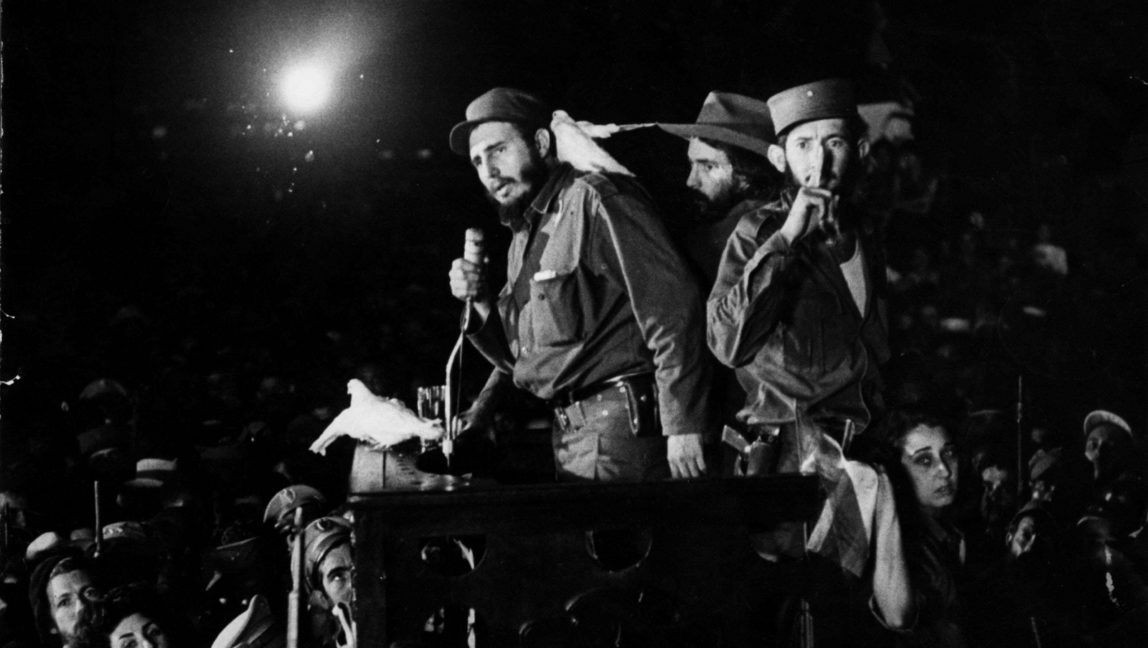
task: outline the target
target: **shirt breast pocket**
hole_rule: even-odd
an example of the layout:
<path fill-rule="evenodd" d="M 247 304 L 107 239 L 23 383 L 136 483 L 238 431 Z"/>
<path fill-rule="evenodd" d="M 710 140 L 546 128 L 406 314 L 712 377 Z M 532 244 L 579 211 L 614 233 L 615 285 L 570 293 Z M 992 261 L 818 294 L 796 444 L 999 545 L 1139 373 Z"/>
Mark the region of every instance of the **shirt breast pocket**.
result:
<path fill-rule="evenodd" d="M 532 330 L 535 346 L 553 346 L 571 343 L 580 340 L 583 334 L 581 300 L 576 270 L 555 271 L 551 270 L 541 270 L 531 279 L 530 286 L 531 292 Z"/>

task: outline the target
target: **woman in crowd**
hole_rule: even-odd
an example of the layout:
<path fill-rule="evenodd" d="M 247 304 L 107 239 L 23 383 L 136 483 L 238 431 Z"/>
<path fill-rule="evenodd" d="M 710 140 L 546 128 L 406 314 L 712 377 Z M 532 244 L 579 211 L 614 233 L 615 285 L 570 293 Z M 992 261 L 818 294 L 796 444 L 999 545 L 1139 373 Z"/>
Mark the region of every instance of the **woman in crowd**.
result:
<path fill-rule="evenodd" d="M 889 420 L 886 450 L 891 451 L 887 463 L 898 501 L 898 514 L 902 524 L 904 546 L 912 584 L 917 618 L 908 631 L 902 633 L 900 644 L 906 646 L 926 646 L 943 648 L 964 646 L 961 606 L 958 585 L 964 562 L 964 538 L 946 516 L 955 499 L 959 484 L 959 465 L 957 448 L 949 425 L 927 415 L 894 414 Z"/>
<path fill-rule="evenodd" d="M 140 585 L 128 585 L 108 593 L 103 626 L 108 648 L 177 648 L 194 644 L 189 636 L 190 624 L 181 621 L 173 610 L 173 606 L 162 603 L 152 588 Z"/>

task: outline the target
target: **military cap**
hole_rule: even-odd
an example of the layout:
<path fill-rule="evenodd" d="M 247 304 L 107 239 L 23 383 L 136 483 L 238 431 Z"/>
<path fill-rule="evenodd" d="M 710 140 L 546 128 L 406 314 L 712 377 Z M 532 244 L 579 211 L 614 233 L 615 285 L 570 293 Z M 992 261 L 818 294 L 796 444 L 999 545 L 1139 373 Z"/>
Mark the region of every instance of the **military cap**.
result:
<path fill-rule="evenodd" d="M 1127 434 L 1129 439 L 1133 439 L 1133 433 L 1130 424 L 1124 419 L 1116 414 L 1106 410 L 1094 410 L 1084 417 L 1083 428 L 1083 434 L 1085 439 L 1095 427 L 1104 424 L 1109 424 L 1121 430 Z"/>
<path fill-rule="evenodd" d="M 463 155 L 469 154 L 469 138 L 471 133 L 478 125 L 488 122 L 511 122 L 538 128 L 547 127 L 552 117 L 552 110 L 539 98 L 527 92 L 513 88 L 495 87 L 472 101 L 467 107 L 465 114 L 466 120 L 453 126 L 449 137 L 450 147 L 453 152 Z"/>
<path fill-rule="evenodd" d="M 859 117 L 856 103 L 854 86 L 852 82 L 846 79 L 826 79 L 788 89 L 773 95 L 767 101 L 776 133 L 780 136 L 794 126 L 811 121 L 838 118 L 850 119 Z"/>
<path fill-rule="evenodd" d="M 126 520 L 105 525 L 102 530 L 102 537 L 104 541 L 148 542 L 153 538 L 144 523 L 130 520 Z"/>
<path fill-rule="evenodd" d="M 327 501 L 320 491 L 306 484 L 296 484 L 282 489 L 275 494 L 268 503 L 264 511 L 263 520 L 278 527 L 284 524 L 290 523 L 295 510 L 300 508 L 304 508 L 304 524 L 309 523 L 316 513 L 327 507 Z"/>
<path fill-rule="evenodd" d="M 344 518 L 336 516 L 329 516 L 315 519 L 304 528 L 304 556 L 306 581 L 313 590 L 322 590 L 321 576 L 318 572 L 319 566 L 324 558 L 335 548 L 345 543 L 350 543 L 352 530 L 350 522 Z"/>

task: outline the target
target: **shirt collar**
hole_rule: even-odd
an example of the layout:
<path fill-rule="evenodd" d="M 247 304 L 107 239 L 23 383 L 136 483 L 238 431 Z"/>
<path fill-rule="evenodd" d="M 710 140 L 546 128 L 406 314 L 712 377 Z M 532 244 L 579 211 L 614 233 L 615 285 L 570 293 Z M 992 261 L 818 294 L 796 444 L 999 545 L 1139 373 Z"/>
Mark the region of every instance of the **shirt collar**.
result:
<path fill-rule="evenodd" d="M 726 218 L 734 218 L 735 216 L 739 219 L 746 214 L 757 210 L 769 203 L 769 201 L 762 199 L 745 199 L 736 204 L 730 211 Z"/>
<path fill-rule="evenodd" d="M 516 232 L 531 226 L 534 222 L 536 214 L 544 214 L 557 209 L 558 197 L 562 190 L 568 183 L 568 178 L 577 172 L 568 163 L 560 163 L 552 169 L 542 187 L 531 201 L 529 205 L 520 212 L 514 212 L 508 211 L 504 208 L 499 208 L 500 222 Z"/>
<path fill-rule="evenodd" d="M 575 169 L 567 163 L 559 163 L 551 172 L 546 182 L 532 202 L 530 208 L 540 214 L 548 213 L 554 209 L 562 188 L 566 186 L 568 178 L 576 173 Z"/>

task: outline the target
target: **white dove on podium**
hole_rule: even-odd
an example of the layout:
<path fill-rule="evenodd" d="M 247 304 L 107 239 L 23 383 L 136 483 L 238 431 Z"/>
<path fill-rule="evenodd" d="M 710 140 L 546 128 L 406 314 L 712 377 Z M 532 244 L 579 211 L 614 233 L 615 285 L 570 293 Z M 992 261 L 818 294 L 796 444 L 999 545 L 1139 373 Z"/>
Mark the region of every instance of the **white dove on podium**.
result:
<path fill-rule="evenodd" d="M 348 392 L 351 397 L 350 406 L 337 415 L 310 447 L 310 451 L 323 455 L 333 441 L 342 436 L 348 436 L 378 448 L 388 447 L 417 436 L 426 440 L 435 440 L 442 437 L 445 431 L 440 422 L 421 418 L 397 399 L 384 398 L 373 394 L 358 378 L 348 381 Z"/>

